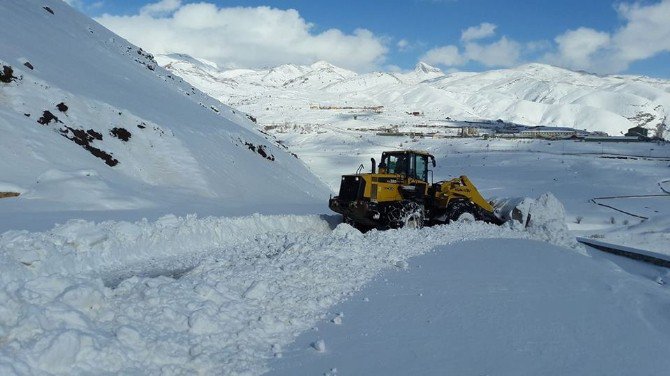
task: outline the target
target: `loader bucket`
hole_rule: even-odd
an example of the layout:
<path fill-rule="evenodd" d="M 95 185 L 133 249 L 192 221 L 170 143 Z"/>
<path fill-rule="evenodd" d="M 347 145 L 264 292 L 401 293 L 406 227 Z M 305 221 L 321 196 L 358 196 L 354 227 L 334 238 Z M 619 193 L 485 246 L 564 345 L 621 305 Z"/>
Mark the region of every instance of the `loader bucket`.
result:
<path fill-rule="evenodd" d="M 508 198 L 494 199 L 490 202 L 494 208 L 494 215 L 502 222 L 514 221 L 526 227 L 530 224 L 531 215 L 530 211 L 531 207 L 531 200 L 523 197 L 516 197 L 514 198 Z"/>

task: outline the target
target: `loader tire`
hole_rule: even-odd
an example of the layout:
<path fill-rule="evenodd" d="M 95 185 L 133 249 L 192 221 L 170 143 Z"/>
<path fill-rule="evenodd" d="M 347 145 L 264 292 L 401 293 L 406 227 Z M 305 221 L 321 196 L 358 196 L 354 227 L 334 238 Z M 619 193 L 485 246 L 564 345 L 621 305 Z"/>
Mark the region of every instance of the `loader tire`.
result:
<path fill-rule="evenodd" d="M 468 221 L 472 222 L 481 219 L 479 215 L 479 211 L 477 209 L 472 203 L 464 201 L 455 201 L 449 205 L 447 211 L 447 215 L 449 222 L 462 221 Z"/>
<path fill-rule="evenodd" d="M 504 222 L 493 213 L 488 212 L 470 202 L 464 201 L 456 201 L 449 205 L 447 211 L 447 215 L 449 222 L 456 221 L 481 221 L 498 225 L 502 225 Z"/>
<path fill-rule="evenodd" d="M 403 202 L 402 216 L 398 224 L 398 227 L 407 228 L 419 229 L 423 227 L 425 222 L 425 209 L 423 205 L 419 203 L 412 201 Z"/>

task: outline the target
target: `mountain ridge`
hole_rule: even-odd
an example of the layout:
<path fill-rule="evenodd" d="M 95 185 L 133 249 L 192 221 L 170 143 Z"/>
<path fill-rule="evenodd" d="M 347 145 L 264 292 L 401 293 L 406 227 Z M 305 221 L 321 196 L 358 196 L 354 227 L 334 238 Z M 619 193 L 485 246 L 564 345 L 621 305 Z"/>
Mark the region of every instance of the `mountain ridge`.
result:
<path fill-rule="evenodd" d="M 419 111 L 432 119 L 487 120 L 502 120 L 521 124 L 569 127 L 581 130 L 604 132 L 613 135 L 619 135 L 636 126 L 642 126 L 667 138 L 669 130 L 662 131 L 670 109 L 670 81 L 640 76 L 604 76 L 581 72 L 539 63 L 529 63 L 514 68 L 477 72 L 461 72 L 447 73 L 420 61 L 413 70 L 399 73 L 375 72 L 360 74 L 352 72 L 342 77 L 324 72 L 311 66 L 295 66 L 296 74 L 285 74 L 283 83 L 268 84 L 257 79 L 260 74 L 269 70 L 250 70 L 235 76 L 235 89 L 218 87 L 215 80 L 209 80 L 192 71 L 176 68 L 170 70 L 223 102 L 258 116 L 262 123 L 294 121 L 334 123 L 328 116 L 321 118 L 307 107 L 304 103 L 347 104 L 355 107 L 384 106 L 386 116 L 377 116 L 378 123 L 387 125 L 397 122 L 412 122 L 402 115 Z M 290 109 L 301 116 L 283 114 L 267 114 L 265 109 L 278 106 Z M 214 72 L 214 76 L 231 77 L 227 70 Z M 317 67 L 334 66 L 320 61 Z M 428 97 L 429 101 L 421 102 Z"/>

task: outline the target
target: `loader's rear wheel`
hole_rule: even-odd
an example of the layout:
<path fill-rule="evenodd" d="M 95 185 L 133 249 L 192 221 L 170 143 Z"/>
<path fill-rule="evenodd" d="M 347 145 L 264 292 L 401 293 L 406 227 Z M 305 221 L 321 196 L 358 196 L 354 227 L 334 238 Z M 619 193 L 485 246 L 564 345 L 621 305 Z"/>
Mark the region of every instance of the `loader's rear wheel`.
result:
<path fill-rule="evenodd" d="M 402 213 L 398 226 L 399 227 L 417 229 L 424 227 L 425 217 L 425 210 L 423 206 L 419 203 L 412 201 L 403 202 Z"/>
<path fill-rule="evenodd" d="M 419 229 L 423 227 L 424 225 L 425 217 L 423 213 L 423 211 L 419 212 L 417 212 L 410 215 L 406 218 L 404 222 L 402 227 L 410 228 L 415 229 Z"/>

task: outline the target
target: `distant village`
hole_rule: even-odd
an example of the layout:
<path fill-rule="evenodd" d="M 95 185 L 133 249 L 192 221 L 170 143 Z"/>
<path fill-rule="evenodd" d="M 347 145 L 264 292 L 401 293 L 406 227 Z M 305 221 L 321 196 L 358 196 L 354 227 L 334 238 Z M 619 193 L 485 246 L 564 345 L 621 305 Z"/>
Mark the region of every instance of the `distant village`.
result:
<path fill-rule="evenodd" d="M 459 137 L 464 138 L 491 138 L 524 139 L 569 140 L 581 140 L 589 142 L 646 142 L 659 140 L 659 138 L 650 136 L 647 128 L 637 126 L 629 129 L 624 135 L 616 136 L 611 136 L 603 132 L 590 132 L 567 127 L 539 126 L 529 126 L 503 122 L 499 120 L 495 122 L 487 121 L 458 121 L 453 125 L 413 125 L 408 128 L 425 128 L 430 130 L 425 131 L 419 130 L 399 131 L 400 126 L 392 126 L 376 130 L 379 136 L 399 136 L 445 138 Z M 403 128 L 409 127 L 404 124 Z"/>
<path fill-rule="evenodd" d="M 434 138 L 494 138 L 517 139 L 570 140 L 579 140 L 587 142 L 641 142 L 666 141 L 657 135 L 663 132 L 654 132 L 642 126 L 636 126 L 629 129 L 625 134 L 617 135 L 609 135 L 603 132 L 591 132 L 568 127 L 541 125 L 543 126 L 532 126 L 508 122 L 501 119 L 495 120 L 456 120 L 448 117 L 444 119 L 434 119 L 416 122 L 412 121 L 378 127 L 351 127 L 346 129 L 353 131 L 373 132 L 380 136 L 395 137 Z M 316 110 L 346 110 L 353 120 L 359 120 L 385 111 L 384 106 L 357 106 L 312 104 L 309 109 Z M 423 111 L 405 111 L 406 115 L 420 119 L 425 116 Z M 282 127 L 276 123 L 265 127 L 269 130 Z M 662 129 L 666 129 L 666 124 L 661 124 Z"/>

